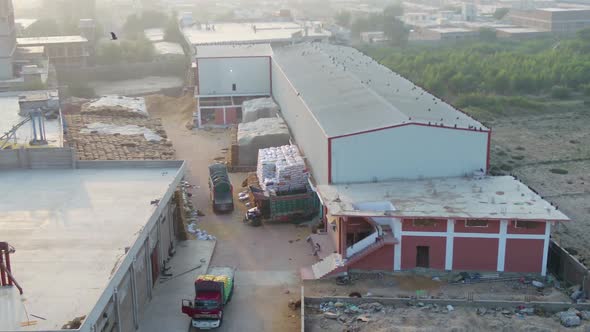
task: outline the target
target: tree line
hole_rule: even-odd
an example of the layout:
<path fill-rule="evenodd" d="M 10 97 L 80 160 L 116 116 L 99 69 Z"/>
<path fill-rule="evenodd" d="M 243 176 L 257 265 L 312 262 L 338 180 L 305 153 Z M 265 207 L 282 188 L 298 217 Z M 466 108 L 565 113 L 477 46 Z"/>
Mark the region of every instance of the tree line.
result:
<path fill-rule="evenodd" d="M 388 40 L 391 45 L 405 45 L 408 39 L 409 31 L 399 18 L 403 15 L 404 11 L 401 3 L 395 3 L 384 8 L 382 12 L 376 13 L 372 13 L 366 16 L 353 17 L 351 13 L 347 11 L 341 11 L 336 14 L 334 18 L 337 25 L 350 29 L 352 38 L 359 39 L 362 32 L 377 31 L 383 31 Z"/>
<path fill-rule="evenodd" d="M 499 41 L 469 43 L 444 46 L 410 46 L 402 48 L 367 47 L 360 49 L 386 66 L 440 96 L 452 97 L 470 93 L 503 95 L 507 96 L 523 94 L 540 95 L 548 92 L 557 98 L 566 98 L 571 90 L 590 93 L 590 29 L 579 31 L 576 37 L 562 40 L 548 38 L 525 41 Z"/>

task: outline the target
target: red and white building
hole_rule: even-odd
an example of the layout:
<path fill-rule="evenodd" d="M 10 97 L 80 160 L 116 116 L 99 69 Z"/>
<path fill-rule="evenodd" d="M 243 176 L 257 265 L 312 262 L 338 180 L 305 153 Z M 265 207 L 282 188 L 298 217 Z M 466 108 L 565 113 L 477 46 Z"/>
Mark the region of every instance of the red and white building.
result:
<path fill-rule="evenodd" d="M 368 270 L 401 271 L 419 267 L 441 270 L 517 272 L 545 274 L 551 226 L 568 218 L 522 183 L 511 177 L 486 176 L 490 159 L 491 129 L 432 94 L 352 48 L 319 43 L 274 47 L 267 53 L 257 55 L 234 46 L 226 46 L 210 56 L 198 55 L 200 117 L 210 106 L 226 121 L 236 105 L 208 106 L 205 102 L 236 96 L 270 95 L 281 106 L 280 114 L 289 127 L 294 142 L 304 154 L 323 207 L 324 232 L 310 237 L 321 260 L 302 270 L 302 276 L 311 280 L 353 269 Z M 241 91 L 243 84 L 252 91 Z M 232 82 L 239 82 L 234 92 Z"/>
<path fill-rule="evenodd" d="M 302 272 L 305 278 L 318 278 L 353 269 L 365 270 L 402 271 L 417 268 L 428 268 L 437 270 L 490 271 L 546 274 L 547 258 L 551 227 L 558 222 L 568 221 L 567 217 L 525 185 L 510 176 L 491 177 L 487 176 L 477 177 L 455 177 L 419 180 L 403 180 L 379 183 L 370 183 L 343 185 L 319 185 L 318 189 L 327 212 L 324 232 L 311 237 L 320 244 L 319 256 L 323 260 Z"/>

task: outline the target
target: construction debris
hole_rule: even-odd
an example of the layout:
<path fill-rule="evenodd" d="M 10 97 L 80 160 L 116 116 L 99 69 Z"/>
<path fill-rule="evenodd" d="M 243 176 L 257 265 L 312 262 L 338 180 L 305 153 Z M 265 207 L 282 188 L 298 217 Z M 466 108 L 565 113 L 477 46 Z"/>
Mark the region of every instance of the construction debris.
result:
<path fill-rule="evenodd" d="M 578 315 L 581 313 L 578 310 L 571 308 L 568 310 L 557 313 L 557 317 L 559 318 L 561 324 L 566 327 L 576 327 L 580 325 L 581 325 L 581 319 Z"/>
<path fill-rule="evenodd" d="M 78 317 L 77 317 L 65 324 L 60 328 L 63 329 L 73 329 L 71 330 L 79 329 L 82 324 L 83 321 L 86 317 L 86 315 Z"/>

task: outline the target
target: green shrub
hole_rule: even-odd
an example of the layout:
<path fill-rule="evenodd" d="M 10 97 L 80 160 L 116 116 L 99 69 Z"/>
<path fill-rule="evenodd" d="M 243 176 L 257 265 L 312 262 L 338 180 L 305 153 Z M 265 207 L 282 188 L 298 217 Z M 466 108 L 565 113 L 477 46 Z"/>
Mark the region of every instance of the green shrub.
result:
<path fill-rule="evenodd" d="M 551 88 L 551 97 L 558 99 L 565 99 L 569 98 L 571 93 L 570 89 L 564 86 L 562 86 L 556 85 Z"/>

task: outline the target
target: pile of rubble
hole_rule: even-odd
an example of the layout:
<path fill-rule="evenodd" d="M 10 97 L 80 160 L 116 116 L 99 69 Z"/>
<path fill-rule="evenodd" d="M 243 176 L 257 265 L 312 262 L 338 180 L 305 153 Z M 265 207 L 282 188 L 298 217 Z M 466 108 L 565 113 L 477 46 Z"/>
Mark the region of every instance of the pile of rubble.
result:
<path fill-rule="evenodd" d="M 103 98 L 96 101 L 87 101 L 80 107 L 69 107 L 64 117 L 66 125 L 66 142 L 76 150 L 80 160 L 173 160 L 175 153 L 171 142 L 167 140 L 167 136 L 160 119 L 149 118 L 145 109 L 145 103 L 142 98 L 128 98 L 124 99 L 112 97 L 108 99 Z"/>
<path fill-rule="evenodd" d="M 180 185 L 181 192 L 183 201 L 184 212 L 186 220 L 189 222 L 187 226 L 187 232 L 195 236 L 199 240 L 216 240 L 215 236 L 209 234 L 204 230 L 199 229 L 197 226 L 200 217 L 205 216 L 200 210 L 196 209 L 191 199 L 192 195 L 192 189 L 195 187 L 187 181 L 182 181 Z"/>
<path fill-rule="evenodd" d="M 359 304 L 358 306 L 350 303 L 342 302 L 324 302 L 326 303 L 321 303 L 319 309 L 323 312 L 323 316 L 328 319 L 337 320 L 342 323 L 349 326 L 354 324 L 357 322 L 361 322 L 365 323 L 376 319 L 376 314 L 384 314 L 384 307 L 381 303 L 377 302 Z"/>

